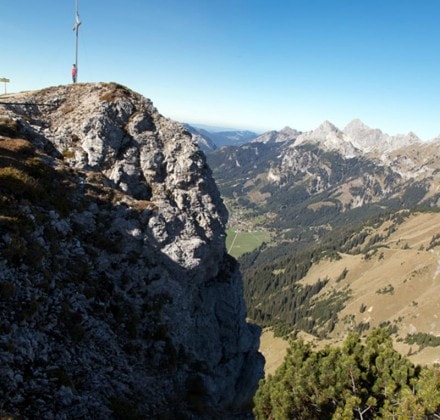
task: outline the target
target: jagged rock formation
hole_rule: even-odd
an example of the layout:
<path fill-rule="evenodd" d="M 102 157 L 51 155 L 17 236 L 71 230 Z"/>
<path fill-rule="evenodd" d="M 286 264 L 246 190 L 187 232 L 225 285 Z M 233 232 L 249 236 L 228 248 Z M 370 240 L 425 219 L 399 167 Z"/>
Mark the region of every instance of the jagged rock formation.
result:
<path fill-rule="evenodd" d="M 420 144 L 421 140 L 413 133 L 411 132 L 406 135 L 399 135 L 391 136 L 378 129 L 372 129 L 358 119 L 354 119 L 342 130 L 339 129 L 330 122 L 326 121 L 320 125 L 317 129 L 300 135 L 295 144 L 295 146 L 308 143 L 315 144 L 326 150 L 336 151 L 346 158 L 350 158 L 362 155 L 367 155 L 373 158 L 383 159 L 383 154 L 388 153 L 400 148 L 411 145 Z"/>
<path fill-rule="evenodd" d="M 438 199 L 440 156 L 438 152 L 438 140 L 423 142 L 413 133 L 391 136 L 378 129 L 371 129 L 359 120 L 354 120 L 341 130 L 327 120 L 313 131 L 302 133 L 287 127 L 280 131 L 271 131 L 260 136 L 251 143 L 240 148 L 221 149 L 210 154 L 208 158 L 224 197 L 238 197 L 243 204 L 249 203 L 262 214 L 273 213 L 278 215 L 274 223 L 278 223 L 280 219 L 291 219 L 295 214 L 294 205 L 302 206 L 308 198 L 312 206 L 321 201 L 332 206 L 337 213 L 361 207 L 367 204 L 376 204 L 391 199 L 395 205 L 412 205 L 418 202 L 427 205 L 437 204 Z M 285 215 L 285 209 L 289 209 L 289 214 Z M 327 195 L 320 199 L 319 194 Z"/>
<path fill-rule="evenodd" d="M 241 276 L 236 263 L 225 252 L 225 226 L 227 214 L 203 155 L 188 132 L 180 125 L 161 116 L 149 100 L 117 84 L 77 84 L 3 97 L 8 104 L 0 106 L 0 296 L 1 303 L 0 336 L 0 398 L 3 414 L 36 418 L 135 418 L 170 417 L 227 418 L 245 410 L 262 374 L 262 356 L 258 353 L 259 329 L 245 322 L 246 311 L 242 295 Z"/>

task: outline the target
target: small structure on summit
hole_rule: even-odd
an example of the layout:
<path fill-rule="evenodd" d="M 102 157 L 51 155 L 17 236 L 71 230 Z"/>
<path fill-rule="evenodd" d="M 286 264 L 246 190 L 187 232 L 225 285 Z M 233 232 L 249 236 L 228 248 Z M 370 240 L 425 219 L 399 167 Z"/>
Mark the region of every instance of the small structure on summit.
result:
<path fill-rule="evenodd" d="M 4 94 L 6 94 L 7 93 L 6 84 L 7 83 L 11 82 L 10 81 L 10 79 L 6 78 L 0 78 L 0 82 L 3 82 L 4 84 Z"/>
<path fill-rule="evenodd" d="M 78 0 L 76 0 L 76 4 L 75 21 L 74 25 L 73 30 L 75 33 L 75 62 L 72 68 L 72 75 L 73 83 L 76 83 L 77 79 L 78 69 L 78 42 L 79 26 L 80 26 L 82 22 L 80 21 L 78 9 Z"/>

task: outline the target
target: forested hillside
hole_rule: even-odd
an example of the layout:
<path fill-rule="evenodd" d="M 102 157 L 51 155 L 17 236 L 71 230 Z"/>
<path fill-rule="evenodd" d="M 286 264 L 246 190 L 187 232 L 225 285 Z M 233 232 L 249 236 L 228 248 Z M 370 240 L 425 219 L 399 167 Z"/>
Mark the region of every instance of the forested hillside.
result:
<path fill-rule="evenodd" d="M 440 306 L 438 299 L 440 291 L 439 275 L 440 257 L 440 213 L 402 211 L 388 216 L 377 217 L 364 226 L 341 228 L 323 238 L 320 242 L 301 249 L 284 247 L 284 256 L 274 257 L 279 251 L 276 247 L 257 250 L 243 256 L 240 260 L 244 276 L 245 297 L 248 305 L 249 317 L 262 326 L 272 327 L 278 335 L 286 335 L 294 331 L 304 331 L 320 339 L 342 340 L 348 332 L 355 331 L 365 335 L 374 327 L 389 326 L 399 351 L 410 356 L 413 361 L 424 363 L 440 363 L 440 358 L 438 353 L 440 324 L 438 317 Z"/>
<path fill-rule="evenodd" d="M 349 331 L 365 334 L 377 326 L 390 325 L 397 349 L 405 354 L 410 353 L 411 360 L 423 363 L 434 363 L 440 360 L 433 352 L 440 332 L 440 322 L 434 315 L 440 311 L 439 293 L 438 276 L 437 236 L 440 232 L 439 205 L 440 158 L 435 143 L 423 144 L 412 135 L 391 137 L 355 121 L 343 131 L 326 122 L 313 132 L 286 136 L 269 133 L 242 147 L 222 148 L 209 155 L 208 160 L 221 193 L 230 213 L 229 225 L 237 239 L 241 232 L 263 231 L 268 239 L 252 251 L 240 256 L 239 260 L 244 277 L 244 288 L 249 317 L 261 326 L 273 328 L 276 334 L 284 336 L 294 331 L 304 331 L 319 339 L 342 340 Z M 416 242 L 412 239 L 410 229 L 421 233 Z"/>

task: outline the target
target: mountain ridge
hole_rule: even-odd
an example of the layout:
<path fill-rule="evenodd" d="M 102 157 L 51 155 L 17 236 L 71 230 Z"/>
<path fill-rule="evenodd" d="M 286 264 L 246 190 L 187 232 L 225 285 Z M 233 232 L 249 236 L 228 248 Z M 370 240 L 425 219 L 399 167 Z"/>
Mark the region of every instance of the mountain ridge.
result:
<path fill-rule="evenodd" d="M 247 323 L 241 276 L 236 262 L 226 254 L 224 230 L 228 215 L 203 155 L 184 126 L 163 117 L 149 100 L 123 86 L 113 83 L 95 83 L 56 87 L 8 96 L 8 104 L 0 105 L 0 295 L 2 299 L 0 349 L 0 392 L 3 413 L 13 416 L 48 418 L 81 416 L 103 418 L 176 416 L 227 417 L 244 414 L 262 375 L 263 359 L 258 352 L 259 328 Z"/>
<path fill-rule="evenodd" d="M 378 128 L 371 128 L 358 118 L 354 118 L 342 130 L 327 119 L 314 130 L 302 132 L 288 126 L 280 130 L 273 130 L 258 134 L 248 130 L 233 130 L 209 129 L 209 127 L 184 124 L 194 136 L 195 139 L 205 152 L 210 153 L 218 147 L 229 146 L 239 146 L 251 142 L 286 142 L 298 139 L 297 146 L 301 143 L 316 144 L 327 149 L 341 152 L 347 159 L 360 154 L 368 154 L 382 160 L 386 160 L 386 154 L 402 147 L 433 142 L 437 141 L 440 136 L 428 141 L 422 141 L 412 130 L 406 134 L 389 135 Z"/>
<path fill-rule="evenodd" d="M 358 207 L 364 203 L 377 202 L 385 198 L 389 199 L 399 197 L 408 186 L 417 183 L 427 189 L 426 199 L 436 194 L 438 181 L 437 172 L 440 162 L 440 157 L 437 151 L 437 141 L 423 142 L 413 134 L 390 136 L 377 129 L 371 129 L 359 120 L 354 120 L 342 131 L 327 120 L 314 130 L 306 133 L 300 133 L 289 128 L 279 132 L 274 131 L 263 134 L 250 143 L 238 149 L 229 149 L 215 152 L 208 157 L 217 177 L 217 168 L 222 171 L 218 179 L 220 183 L 229 173 L 240 180 L 237 185 L 244 185 L 247 181 L 245 197 L 249 197 L 251 203 L 266 202 L 269 196 L 264 190 L 291 189 L 296 185 L 306 189 L 308 196 L 333 189 L 330 195 L 345 206 Z M 361 197 L 356 192 L 360 188 L 369 192 Z M 253 167 L 245 165 L 244 161 L 255 162 Z M 259 163 L 255 166 L 256 155 Z"/>

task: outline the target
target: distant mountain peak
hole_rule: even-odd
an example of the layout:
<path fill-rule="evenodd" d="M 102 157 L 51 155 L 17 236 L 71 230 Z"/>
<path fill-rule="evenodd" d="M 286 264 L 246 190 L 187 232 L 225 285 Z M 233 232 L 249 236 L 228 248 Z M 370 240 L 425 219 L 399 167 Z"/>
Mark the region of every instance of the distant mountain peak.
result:
<path fill-rule="evenodd" d="M 296 139 L 301 133 L 301 132 L 288 126 L 286 126 L 278 132 L 280 139 L 279 141 L 290 140 Z"/>
<path fill-rule="evenodd" d="M 298 133 L 298 131 L 288 126 L 286 126 L 278 132 L 282 133 Z"/>
<path fill-rule="evenodd" d="M 409 142 L 418 142 L 422 140 L 412 131 L 410 131 L 406 136 Z"/>
<path fill-rule="evenodd" d="M 357 119 L 353 119 L 350 123 L 349 122 L 343 130 L 344 134 L 360 133 L 358 132 L 373 130 L 363 122 L 360 119 L 356 118 Z"/>
<path fill-rule="evenodd" d="M 275 130 L 264 133 L 253 140 L 252 142 L 265 143 L 279 143 L 288 141 L 292 141 L 296 140 L 301 133 L 295 129 L 291 129 L 288 125 L 279 131 L 275 131 Z"/>
<path fill-rule="evenodd" d="M 336 151 L 346 158 L 350 158 L 355 156 L 368 154 L 383 161 L 388 153 L 406 146 L 417 144 L 421 142 L 420 138 L 413 132 L 391 136 L 383 132 L 379 129 L 369 127 L 359 119 L 353 119 L 342 131 L 328 120 L 324 121 L 318 128 L 298 136 L 294 146 L 305 144 L 314 144 L 325 150 L 329 150 Z"/>
<path fill-rule="evenodd" d="M 347 158 L 353 157 L 357 153 L 352 143 L 344 136 L 343 132 L 332 123 L 326 119 L 319 127 L 312 131 L 300 135 L 295 143 L 295 147 L 302 144 L 314 144 L 324 150 L 337 151 Z"/>
<path fill-rule="evenodd" d="M 340 131 L 334 124 L 327 120 L 326 120 L 314 131 L 327 132 L 338 132 Z"/>

